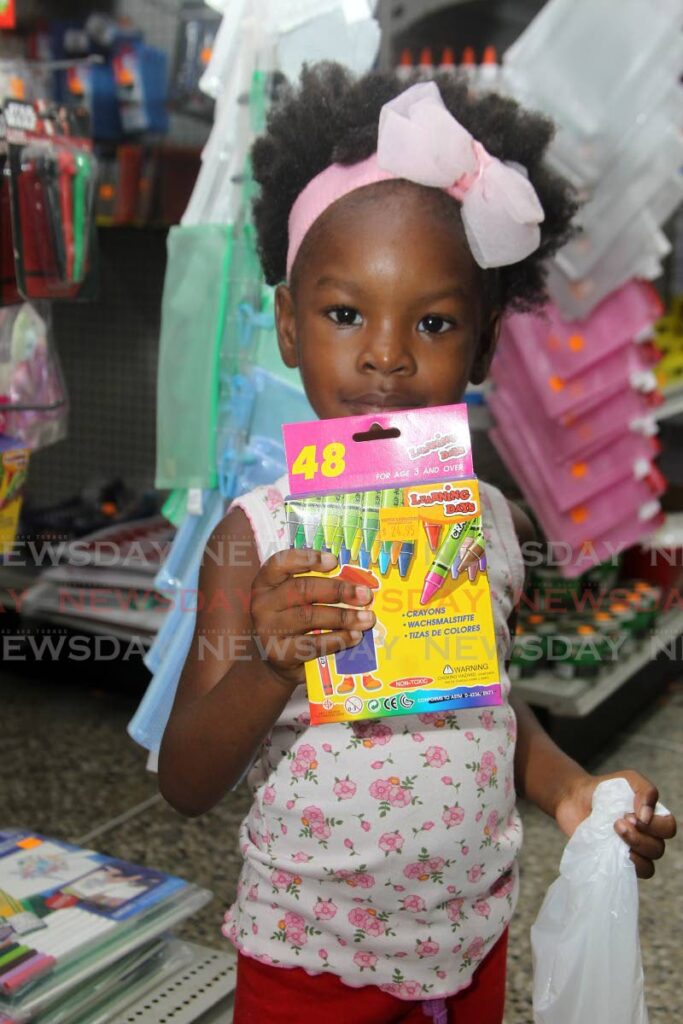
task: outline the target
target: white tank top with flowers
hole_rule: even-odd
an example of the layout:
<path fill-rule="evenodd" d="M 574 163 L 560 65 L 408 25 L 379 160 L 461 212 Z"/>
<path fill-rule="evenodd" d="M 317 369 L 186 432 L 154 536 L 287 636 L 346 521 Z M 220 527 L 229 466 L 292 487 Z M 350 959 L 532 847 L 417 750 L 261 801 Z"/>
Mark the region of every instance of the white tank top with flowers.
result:
<path fill-rule="evenodd" d="M 299 686 L 255 758 L 248 777 L 254 800 L 239 834 L 244 861 L 235 902 L 226 914 L 223 931 L 242 953 L 274 966 L 303 968 L 310 973 L 331 971 L 350 986 L 377 985 L 402 1000 L 443 998 L 469 985 L 475 969 L 506 928 L 515 906 L 518 887 L 516 860 L 521 843 L 521 824 L 515 805 L 513 774 L 516 720 L 507 699 L 511 683 L 502 667 L 502 706 L 310 727 L 305 689 Z M 510 636 L 507 622 L 524 584 L 522 559 L 508 504 L 498 490 L 481 482 L 483 521 L 500 667 L 509 653 Z M 283 504 L 286 476 L 273 485 L 260 487 L 234 502 L 250 519 L 261 560 L 287 545 Z"/>

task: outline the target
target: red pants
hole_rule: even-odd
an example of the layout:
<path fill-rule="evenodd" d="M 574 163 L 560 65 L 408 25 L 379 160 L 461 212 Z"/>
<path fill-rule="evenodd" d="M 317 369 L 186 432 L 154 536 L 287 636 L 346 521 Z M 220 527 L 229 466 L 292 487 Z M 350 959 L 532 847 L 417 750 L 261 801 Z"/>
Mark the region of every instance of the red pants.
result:
<path fill-rule="evenodd" d="M 363 1024 L 432 1024 L 432 1018 L 426 1016 L 421 1003 L 400 1000 L 371 985 L 354 989 L 330 974 L 309 975 L 301 968 L 290 969 L 268 966 L 248 957 L 239 955 L 233 1024 Z M 504 1011 L 507 943 L 507 929 L 476 971 L 470 987 L 445 1000 L 448 1011 L 448 1024 L 502 1024 Z"/>

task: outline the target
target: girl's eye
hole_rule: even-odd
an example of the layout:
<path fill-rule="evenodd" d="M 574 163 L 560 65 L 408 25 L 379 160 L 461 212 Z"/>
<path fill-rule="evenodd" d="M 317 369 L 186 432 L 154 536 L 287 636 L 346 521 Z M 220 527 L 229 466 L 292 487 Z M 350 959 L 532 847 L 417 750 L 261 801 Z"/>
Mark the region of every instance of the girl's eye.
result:
<path fill-rule="evenodd" d="M 326 314 L 336 325 L 347 327 L 355 327 L 362 325 L 362 316 L 357 310 L 351 307 L 339 306 L 327 310 Z"/>
<path fill-rule="evenodd" d="M 456 326 L 453 321 L 445 317 L 437 315 L 427 315 L 418 323 L 418 330 L 424 333 L 435 334 L 442 334 Z"/>

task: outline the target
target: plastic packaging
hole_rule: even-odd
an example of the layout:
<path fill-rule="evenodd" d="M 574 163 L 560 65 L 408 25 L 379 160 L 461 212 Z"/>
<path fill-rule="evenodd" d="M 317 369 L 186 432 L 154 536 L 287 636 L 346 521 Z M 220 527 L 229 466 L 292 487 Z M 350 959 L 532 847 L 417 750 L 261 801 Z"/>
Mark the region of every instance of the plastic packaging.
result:
<path fill-rule="evenodd" d="M 534 1024 L 647 1024 L 648 1017 L 644 996 L 644 983 L 638 929 L 638 892 L 635 868 L 629 858 L 629 848 L 613 829 L 615 821 L 634 810 L 634 794 L 626 779 L 612 779 L 598 785 L 594 793 L 592 814 L 578 826 L 566 847 L 560 865 L 560 876 L 550 888 L 530 933 L 534 966 Z M 655 814 L 668 814 L 667 809 L 658 803 Z"/>
<path fill-rule="evenodd" d="M 218 356 L 224 328 L 232 247 L 232 233 L 229 227 L 216 225 L 199 225 L 194 227 L 178 226 L 171 229 L 168 239 L 168 261 L 163 295 L 157 393 L 157 453 L 156 486 L 160 488 L 212 488 L 216 482 L 216 427 L 218 384 Z"/>

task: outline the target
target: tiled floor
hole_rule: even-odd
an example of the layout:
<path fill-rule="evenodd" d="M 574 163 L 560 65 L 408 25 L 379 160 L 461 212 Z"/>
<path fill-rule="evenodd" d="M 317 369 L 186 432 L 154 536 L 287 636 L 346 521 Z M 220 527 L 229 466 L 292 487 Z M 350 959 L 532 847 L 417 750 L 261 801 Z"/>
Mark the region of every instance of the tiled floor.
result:
<path fill-rule="evenodd" d="M 180 874 L 215 891 L 214 900 L 181 932 L 185 937 L 221 948 L 224 942 L 219 931 L 223 908 L 231 900 L 239 868 L 235 833 L 249 801 L 244 788 L 226 798 L 214 811 L 197 820 L 185 820 L 166 806 L 157 794 L 155 778 L 145 771 L 145 754 L 128 738 L 125 729 L 135 704 L 134 699 L 82 686 L 78 688 L 0 673 L 0 705 L 3 738 L 0 777 L 0 823 L 25 827 L 92 846 L 107 853 Z M 651 1024 L 679 1024 L 683 1019 L 683 889 L 683 838 L 673 842 L 654 879 L 641 885 L 641 936 Z M 532 1024 L 529 931 L 547 888 L 555 878 L 564 840 L 553 823 L 533 807 L 521 806 L 526 830 L 522 863 L 522 896 L 511 930 L 507 1024 Z M 635 767 L 658 784 L 665 804 L 683 816 L 683 686 L 676 686 L 628 731 L 622 734 L 592 769 L 603 772 Z"/>

